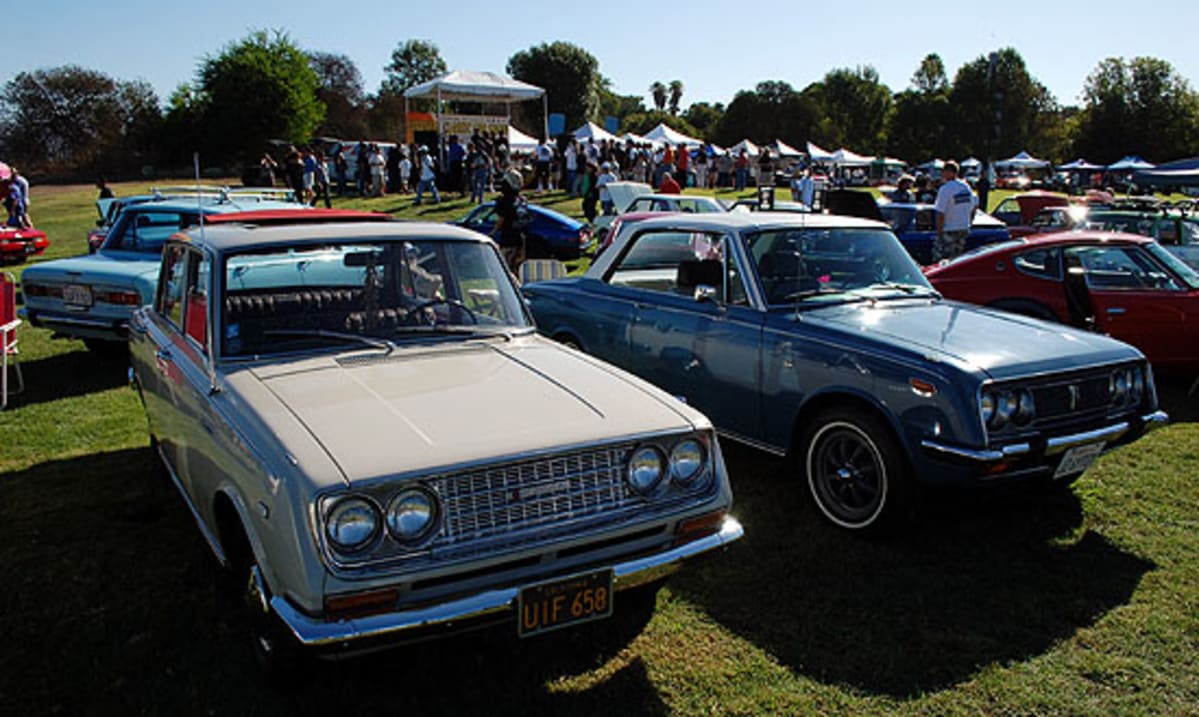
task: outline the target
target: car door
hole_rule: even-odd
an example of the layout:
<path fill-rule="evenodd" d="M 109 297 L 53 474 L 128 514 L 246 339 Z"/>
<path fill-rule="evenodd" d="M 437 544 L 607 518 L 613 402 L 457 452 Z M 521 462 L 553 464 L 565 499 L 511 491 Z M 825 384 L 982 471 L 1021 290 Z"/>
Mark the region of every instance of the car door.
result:
<path fill-rule="evenodd" d="M 1065 251 L 1067 266 L 1080 266 L 1085 278 L 1096 329 L 1113 337 L 1135 345 L 1153 360 L 1164 360 L 1176 350 L 1172 346 L 1185 332 L 1185 314 L 1171 298 L 1182 290 L 1169 272 L 1140 247 L 1135 245 L 1092 245 L 1071 247 Z"/>
<path fill-rule="evenodd" d="M 629 332 L 628 369 L 701 410 L 723 430 L 745 435 L 757 432 L 761 410 L 758 396 L 761 313 L 749 307 L 743 275 L 729 238 L 714 233 L 655 229 L 638 234 L 614 269 L 613 279 L 635 293 L 635 310 Z"/>

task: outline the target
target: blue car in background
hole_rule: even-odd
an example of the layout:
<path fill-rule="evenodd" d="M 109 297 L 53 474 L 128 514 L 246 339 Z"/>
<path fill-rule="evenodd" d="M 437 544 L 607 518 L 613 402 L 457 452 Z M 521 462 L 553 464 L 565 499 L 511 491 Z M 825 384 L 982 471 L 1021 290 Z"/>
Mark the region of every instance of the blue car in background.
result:
<path fill-rule="evenodd" d="M 1167 418 L 1159 411 L 1150 368 L 1139 350 L 1105 336 L 942 299 L 885 224 L 842 215 L 761 213 L 677 214 L 642 220 L 625 233 L 580 277 L 525 284 L 523 289 L 541 333 L 631 371 L 705 413 L 725 436 L 788 458 L 822 514 L 836 525 L 853 530 L 868 529 L 905 514 L 918 486 L 961 486 L 1029 480 L 1067 484 L 1082 474 L 1105 449 L 1128 442 Z"/>
<path fill-rule="evenodd" d="M 123 204 L 96 253 L 40 263 L 26 269 L 21 280 L 24 305 L 21 313 L 32 325 L 52 329 L 57 337 L 82 339 L 89 349 L 100 351 L 123 349 L 129 320 L 138 307 L 152 302 L 161 262 L 161 251 L 168 237 L 184 228 L 198 224 L 201 213 L 205 216 L 252 210 L 299 209 L 300 204 L 280 200 L 277 192 L 250 192 L 233 190 Z"/>
<path fill-rule="evenodd" d="M 528 258 L 552 258 L 565 261 L 578 259 L 593 239 L 591 230 L 584 224 L 570 217 L 540 205 L 524 203 L 518 207 L 518 214 L 526 239 L 526 251 Z M 465 217 L 453 223 L 494 238 L 496 223 L 495 202 L 488 202 L 478 206 Z"/>

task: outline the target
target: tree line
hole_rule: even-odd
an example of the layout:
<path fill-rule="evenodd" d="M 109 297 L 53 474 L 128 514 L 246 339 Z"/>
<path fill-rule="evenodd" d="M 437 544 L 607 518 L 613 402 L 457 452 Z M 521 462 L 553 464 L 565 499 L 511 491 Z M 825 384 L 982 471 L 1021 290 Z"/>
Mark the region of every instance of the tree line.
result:
<path fill-rule="evenodd" d="M 1199 143 L 1199 93 L 1166 61 L 1148 57 L 1103 59 L 1084 81 L 1081 106 L 1064 106 L 1032 75 L 1018 51 L 1005 47 L 964 64 L 950 77 L 939 55 L 929 54 L 916 66 L 908 86 L 897 92 L 882 83 L 874 67 L 835 68 L 801 90 L 782 80 L 765 80 L 737 93 L 728 103 L 699 101 L 682 110 L 683 81 L 653 82 L 645 96 L 617 94 L 592 53 L 568 42 L 549 42 L 514 52 L 504 68 L 510 76 L 546 88 L 550 112 L 564 113 L 569 128 L 615 116 L 622 131 L 645 132 L 660 122 L 725 147 L 744 138 L 761 143 L 777 139 L 801 147 L 808 140 L 832 150 L 844 146 L 862 153 L 890 155 L 916 162 L 936 157 L 1006 157 L 1022 149 L 1059 161 L 1079 156 L 1104 164 L 1133 153 L 1158 162 L 1193 155 Z M 300 144 L 318 136 L 385 139 L 402 136 L 404 90 L 444 73 L 448 67 L 435 43 L 414 38 L 397 44 L 379 89 L 369 94 L 354 61 L 346 55 L 301 49 L 282 31 L 256 31 L 202 59 L 194 79 L 179 86 L 163 105 L 146 82 L 117 80 L 93 69 L 69 66 L 20 72 L 0 90 L 0 156 L 36 173 L 55 175 L 130 174 L 146 166 L 184 166 L 198 150 L 209 164 L 253 163 L 272 139 Z M 541 106 L 518 109 L 514 122 L 535 136 L 541 126 Z"/>

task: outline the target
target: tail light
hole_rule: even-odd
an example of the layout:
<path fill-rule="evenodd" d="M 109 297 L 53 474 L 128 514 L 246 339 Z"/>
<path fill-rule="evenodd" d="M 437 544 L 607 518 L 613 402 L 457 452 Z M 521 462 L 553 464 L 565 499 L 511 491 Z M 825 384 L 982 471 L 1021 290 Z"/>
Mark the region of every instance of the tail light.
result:
<path fill-rule="evenodd" d="M 23 284 L 22 291 L 25 296 L 47 297 L 50 296 L 61 295 L 61 289 L 56 290 L 47 286 L 36 284 Z"/>
<path fill-rule="evenodd" d="M 592 235 L 590 229 L 586 227 L 581 227 L 578 232 L 578 243 L 580 247 L 584 247 L 591 241 Z"/>
<path fill-rule="evenodd" d="M 106 292 L 97 292 L 94 300 L 116 305 L 133 306 L 140 306 L 142 302 L 140 295 L 135 291 L 110 291 Z"/>

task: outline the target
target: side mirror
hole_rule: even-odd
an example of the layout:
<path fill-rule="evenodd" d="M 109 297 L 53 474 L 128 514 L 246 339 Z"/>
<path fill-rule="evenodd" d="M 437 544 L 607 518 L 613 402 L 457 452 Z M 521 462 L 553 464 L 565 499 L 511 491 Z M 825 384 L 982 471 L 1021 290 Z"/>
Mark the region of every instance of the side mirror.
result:
<path fill-rule="evenodd" d="M 695 287 L 693 295 L 694 300 L 698 303 L 702 303 L 707 301 L 716 302 L 718 297 L 717 290 L 714 286 L 700 284 Z"/>

